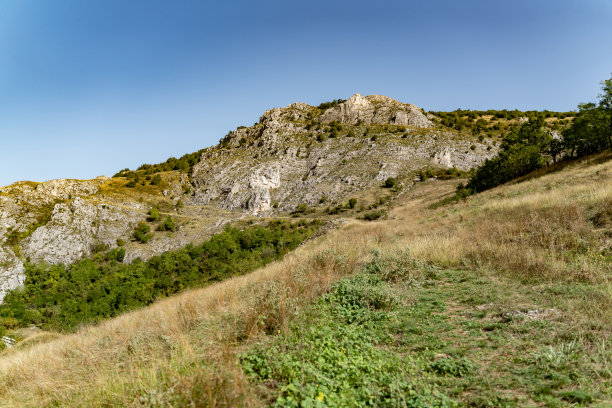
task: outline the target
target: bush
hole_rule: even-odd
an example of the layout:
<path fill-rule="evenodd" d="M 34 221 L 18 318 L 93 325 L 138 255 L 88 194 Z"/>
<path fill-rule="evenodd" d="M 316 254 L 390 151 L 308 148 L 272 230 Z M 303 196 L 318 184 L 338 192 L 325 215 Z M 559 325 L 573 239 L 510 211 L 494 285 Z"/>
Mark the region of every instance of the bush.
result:
<path fill-rule="evenodd" d="M 552 138 L 542 128 L 544 123 L 543 119 L 539 117 L 530 120 L 522 125 L 517 130 L 512 132 L 503 140 L 500 153 L 492 159 L 486 160 L 484 164 L 478 168 L 466 187 L 475 192 L 479 192 L 489 189 L 540 168 L 548 164 L 542 153 L 548 150 Z"/>
<path fill-rule="evenodd" d="M 159 231 L 175 231 L 176 227 L 173 220 L 171 216 L 168 216 L 163 223 L 160 224 L 157 229 Z"/>
<path fill-rule="evenodd" d="M 373 221 L 386 216 L 386 211 L 382 210 L 374 210 L 376 211 L 371 211 L 365 214 L 362 218 L 364 220 L 369 221 Z"/>
<path fill-rule="evenodd" d="M 161 176 L 158 174 L 157 174 L 153 176 L 150 183 L 152 185 L 160 185 L 162 181 Z"/>
<path fill-rule="evenodd" d="M 471 362 L 464 358 L 458 359 L 454 359 L 450 357 L 446 357 L 430 363 L 428 369 L 433 372 L 440 375 L 459 377 L 465 376 L 471 371 L 473 366 Z"/>
<path fill-rule="evenodd" d="M 187 288 L 198 287 L 233 276 L 246 273 L 267 263 L 280 258 L 313 234 L 320 227 L 321 221 L 302 221 L 294 223 L 283 221 L 274 221 L 265 226 L 249 226 L 242 230 L 230 227 L 199 245 L 189 245 L 179 250 L 164 253 L 145 262 L 138 259 L 129 264 L 120 263 L 126 251 L 122 248 L 114 248 L 103 257 L 82 260 L 70 265 L 33 264 L 28 262 L 24 265 L 26 278 L 23 288 L 9 292 L 0 307 L 0 326 L 10 328 L 40 323 L 44 329 L 73 330 L 85 323 L 93 323 L 120 313 L 153 303 L 156 299 L 166 297 Z M 143 222 L 142 232 L 149 227 Z"/>
<path fill-rule="evenodd" d="M 304 203 L 300 203 L 296 208 L 295 210 L 290 213 L 294 216 L 305 215 L 309 213 L 314 212 L 314 210 L 309 208 L 308 204 Z"/>
<path fill-rule="evenodd" d="M 347 100 L 341 99 L 336 99 L 334 100 L 329 102 L 325 102 L 321 103 L 318 107 L 318 109 L 322 110 L 326 110 L 333 107 L 346 101 Z"/>
<path fill-rule="evenodd" d="M 348 202 L 348 206 L 350 209 L 354 209 L 358 201 L 356 198 L 350 198 Z"/>
<path fill-rule="evenodd" d="M 147 233 L 150 231 L 150 227 L 146 223 L 141 221 L 136 227 L 133 236 L 136 241 L 143 243 L 145 243 L 149 241 L 151 237 L 151 234 Z"/>
<path fill-rule="evenodd" d="M 158 209 L 155 207 L 154 207 L 149 210 L 147 220 L 151 222 L 156 221 L 157 221 L 160 219 L 160 215 Z"/>
<path fill-rule="evenodd" d="M 392 177 L 390 177 L 386 179 L 383 185 L 384 188 L 392 188 L 396 186 L 397 185 L 397 181 L 396 178 Z"/>

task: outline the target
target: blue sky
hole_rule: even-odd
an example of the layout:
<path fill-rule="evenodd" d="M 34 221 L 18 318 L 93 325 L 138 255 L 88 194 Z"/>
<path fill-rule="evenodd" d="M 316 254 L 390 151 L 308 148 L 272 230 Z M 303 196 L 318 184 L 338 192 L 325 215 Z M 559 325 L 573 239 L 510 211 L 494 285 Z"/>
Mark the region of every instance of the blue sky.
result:
<path fill-rule="evenodd" d="M 337 98 L 348 98 L 352 93 L 382 94 L 432 110 L 507 108 L 573 110 L 577 103 L 596 99 L 600 81 L 610 77 L 612 66 L 612 4 L 610 0 L 416 1 L 297 1 L 77 0 L 0 0 L 0 186 L 19 180 L 42 181 L 57 178 L 91 178 L 102 174 L 110 176 L 122 168 L 163 161 L 216 143 L 229 130 L 254 123 L 265 109 L 301 101 L 314 104 Z"/>

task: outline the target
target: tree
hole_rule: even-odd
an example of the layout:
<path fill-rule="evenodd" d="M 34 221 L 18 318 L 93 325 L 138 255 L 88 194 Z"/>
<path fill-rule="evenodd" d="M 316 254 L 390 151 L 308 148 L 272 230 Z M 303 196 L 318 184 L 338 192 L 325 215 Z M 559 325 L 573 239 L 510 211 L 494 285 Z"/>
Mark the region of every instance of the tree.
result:
<path fill-rule="evenodd" d="M 141 221 L 137 226 L 135 229 L 133 236 L 136 240 L 142 243 L 145 243 L 149 241 L 151 237 L 151 234 L 147 233 L 150 231 L 150 227 L 145 222 Z"/>
<path fill-rule="evenodd" d="M 154 221 L 156 221 L 160 219 L 160 215 L 158 209 L 155 207 L 154 207 L 148 212 L 148 216 L 147 220 L 151 222 Z"/>
<path fill-rule="evenodd" d="M 599 96 L 599 106 L 602 111 L 603 120 L 605 121 L 605 125 L 606 129 L 604 131 L 607 136 L 607 147 L 610 147 L 612 144 L 612 73 L 610 79 L 605 80 L 601 82 L 602 88 L 602 92 Z"/>
<path fill-rule="evenodd" d="M 575 155 L 579 157 L 601 151 L 612 146 L 612 78 L 601 82 L 602 88 L 602 92 L 599 96 L 598 103 L 583 103 L 578 106 L 579 111 L 571 126 L 563 133 L 563 139 L 565 148 L 569 153 L 570 157 Z"/>
<path fill-rule="evenodd" d="M 157 229 L 160 231 L 175 231 L 176 227 L 173 220 L 171 216 L 168 216 L 163 223 L 160 224 Z"/>
<path fill-rule="evenodd" d="M 500 154 L 492 159 L 486 160 L 484 164 L 478 168 L 467 184 L 467 188 L 475 192 L 479 192 L 489 189 L 542 167 L 546 165 L 547 161 L 542 154 L 548 152 L 552 138 L 548 133 L 543 130 L 544 121 L 542 117 L 536 117 L 531 119 L 512 132 L 502 141 Z"/>
<path fill-rule="evenodd" d="M 392 188 L 397 184 L 397 180 L 394 177 L 390 177 L 386 179 L 383 185 L 383 187 L 388 188 Z"/>
<path fill-rule="evenodd" d="M 157 185 L 161 184 L 162 180 L 160 175 L 158 174 L 157 174 L 153 176 L 150 183 L 152 185 Z M 183 170 L 183 168 L 180 168 L 180 170 Z"/>
<path fill-rule="evenodd" d="M 564 147 L 563 141 L 559 139 L 552 139 L 550 143 L 548 153 L 552 158 L 554 163 L 555 162 L 556 164 L 557 158 L 557 157 L 563 153 Z"/>

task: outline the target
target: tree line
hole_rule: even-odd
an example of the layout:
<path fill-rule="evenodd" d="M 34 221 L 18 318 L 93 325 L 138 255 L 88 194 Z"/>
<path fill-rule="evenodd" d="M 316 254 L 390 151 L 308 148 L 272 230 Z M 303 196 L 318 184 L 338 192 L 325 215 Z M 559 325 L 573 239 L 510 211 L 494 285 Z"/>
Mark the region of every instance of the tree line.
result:
<path fill-rule="evenodd" d="M 229 226 L 200 245 L 189 245 L 179 250 L 166 252 L 145 262 L 138 259 L 129 264 L 121 263 L 126 251 L 120 247 L 68 265 L 52 265 L 44 263 L 25 263 L 26 280 L 23 287 L 9 292 L 0 306 L 0 335 L 7 329 L 35 325 L 47 329 L 71 331 L 83 324 L 92 323 L 115 316 L 120 313 L 149 305 L 157 299 L 169 296 L 188 288 L 198 287 L 233 276 L 243 274 L 280 258 L 316 232 L 321 225 L 319 220 L 301 222 L 273 221 L 264 226 L 248 226 L 242 229 Z"/>
<path fill-rule="evenodd" d="M 512 131 L 503 139 L 498 156 L 484 162 L 472 175 L 466 186 L 460 185 L 456 196 L 461 197 L 489 189 L 560 160 L 567 160 L 597 153 L 612 147 L 612 77 L 601 82 L 601 91 L 597 102 L 579 104 L 574 118 L 570 125 L 556 139 L 545 127 L 545 115 L 536 115 L 532 117 L 528 121 Z"/>

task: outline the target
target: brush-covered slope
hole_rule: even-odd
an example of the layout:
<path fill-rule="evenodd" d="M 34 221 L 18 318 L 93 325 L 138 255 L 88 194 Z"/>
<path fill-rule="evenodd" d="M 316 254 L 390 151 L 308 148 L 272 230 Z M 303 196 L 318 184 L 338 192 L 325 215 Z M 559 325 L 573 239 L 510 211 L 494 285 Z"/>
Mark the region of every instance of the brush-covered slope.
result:
<path fill-rule="evenodd" d="M 366 208 L 380 201 L 383 181 L 394 177 L 396 193 L 409 189 L 418 170 L 431 167 L 471 169 L 493 155 L 496 149 L 492 140 L 479 142 L 477 138 L 434 125 L 419 108 L 381 96 L 362 96 L 357 94 L 345 101 L 336 101 L 316 107 L 301 103 L 266 111 L 255 125 L 230 132 L 218 145 L 159 165 L 144 165 L 137 171 L 123 170 L 111 179 L 103 177 L 92 180 L 56 180 L 43 183 L 21 182 L 0 189 L 0 297 L 23 282 L 23 262 L 27 259 L 33 262 L 69 263 L 86 256 L 123 245 L 126 251 L 125 263 L 139 257 L 144 259 L 167 250 L 179 248 L 191 242 L 200 242 L 230 221 L 252 216 L 285 216 L 298 208 L 317 207 L 319 212 L 354 198 L 359 200 L 359 208 Z M 133 232 L 138 223 L 147 219 L 149 211 L 155 207 L 162 218 L 150 225 L 153 230 L 170 215 L 177 227 L 174 231 L 153 231 L 147 243 L 134 241 Z"/>
<path fill-rule="evenodd" d="M 612 301 L 612 241 L 612 162 L 610 152 L 568 164 L 554 172 L 492 189 L 445 208 L 432 205 L 454 193 L 457 180 L 431 180 L 417 184 L 399 198 L 387 221 L 369 223 L 353 220 L 322 238 L 308 242 L 284 259 L 251 274 L 178 295 L 143 309 L 51 341 L 44 334 L 0 355 L 0 405 L 8 407 L 81 406 L 410 406 L 421 407 L 490 406 L 607 407 L 612 403 Z"/>

